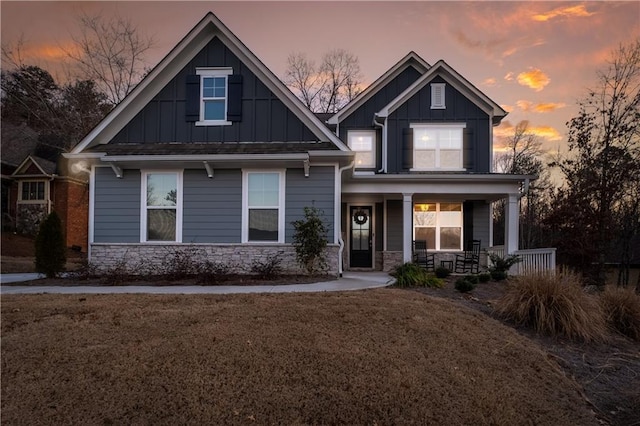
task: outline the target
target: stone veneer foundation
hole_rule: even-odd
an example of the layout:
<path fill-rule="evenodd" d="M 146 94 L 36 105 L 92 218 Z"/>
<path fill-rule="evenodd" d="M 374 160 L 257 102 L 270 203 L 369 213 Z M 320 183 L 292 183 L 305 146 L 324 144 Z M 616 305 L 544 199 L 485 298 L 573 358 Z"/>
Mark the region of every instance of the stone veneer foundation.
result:
<path fill-rule="evenodd" d="M 207 261 L 228 266 L 231 273 L 251 273 L 251 267 L 254 262 L 266 263 L 271 256 L 279 255 L 282 260 L 280 264 L 284 274 L 306 274 L 306 270 L 302 269 L 296 260 L 295 248 L 291 245 L 190 244 L 131 244 L 91 243 L 90 262 L 103 272 L 124 267 L 133 274 L 158 273 L 169 266 L 172 261 L 179 255 L 185 255 L 197 264 Z M 329 245 L 326 249 L 326 257 L 328 265 L 327 273 L 334 276 L 338 276 L 338 245 Z"/>

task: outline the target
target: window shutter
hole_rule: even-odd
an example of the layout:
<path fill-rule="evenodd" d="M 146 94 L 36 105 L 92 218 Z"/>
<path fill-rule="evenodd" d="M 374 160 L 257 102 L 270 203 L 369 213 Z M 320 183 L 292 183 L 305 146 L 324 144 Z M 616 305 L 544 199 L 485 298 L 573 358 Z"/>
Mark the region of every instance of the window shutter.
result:
<path fill-rule="evenodd" d="M 462 161 L 462 165 L 466 170 L 470 171 L 474 169 L 473 154 L 474 150 L 473 135 L 473 129 L 468 127 L 463 130 L 463 139 L 462 154 L 463 158 Z"/>
<path fill-rule="evenodd" d="M 465 201 L 463 204 L 463 236 L 464 234 L 463 248 L 466 250 L 471 250 L 473 245 L 473 209 L 474 205 L 473 201 Z"/>
<path fill-rule="evenodd" d="M 228 87 L 227 116 L 227 120 L 233 122 L 237 122 L 241 121 L 242 111 L 242 75 L 229 75 L 227 79 Z"/>
<path fill-rule="evenodd" d="M 407 170 L 413 167 L 413 128 L 404 128 L 403 131 L 403 139 L 402 137 L 403 151 L 402 149 L 403 155 L 402 168 Z"/>
<path fill-rule="evenodd" d="M 186 82 L 186 100 L 185 113 L 187 122 L 195 122 L 199 120 L 200 114 L 200 75 L 187 75 Z"/>

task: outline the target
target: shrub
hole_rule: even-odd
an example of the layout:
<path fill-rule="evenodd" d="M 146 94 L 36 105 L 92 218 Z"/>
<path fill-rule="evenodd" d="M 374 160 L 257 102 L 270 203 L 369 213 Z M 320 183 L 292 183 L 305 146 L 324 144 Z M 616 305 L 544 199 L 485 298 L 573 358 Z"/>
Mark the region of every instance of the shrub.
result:
<path fill-rule="evenodd" d="M 491 278 L 491 274 L 489 273 L 482 273 L 478 275 L 479 282 L 484 283 L 489 282 Z"/>
<path fill-rule="evenodd" d="M 464 293 L 472 291 L 475 287 L 475 283 L 470 282 L 466 277 L 464 278 L 459 278 L 455 283 L 455 289 L 461 292 L 462 293 Z"/>
<path fill-rule="evenodd" d="M 561 271 L 554 274 L 535 274 L 518 277 L 496 304 L 496 313 L 503 318 L 512 321 L 517 325 L 532 328 L 537 332 L 555 336 L 562 335 L 572 339 L 577 339 L 585 341 L 601 341 L 605 339 L 606 333 L 606 327 L 603 313 L 593 296 L 586 294 L 582 289 L 579 275 L 565 271 Z"/>
<path fill-rule="evenodd" d="M 304 220 L 297 220 L 292 222 L 295 232 L 293 238 L 293 245 L 296 251 L 296 258 L 299 264 L 307 270 L 308 274 L 313 275 L 317 273 L 326 271 L 327 265 L 325 250 L 327 245 L 327 234 L 328 230 L 322 218 L 322 212 L 318 209 L 314 207 L 304 207 Z"/>
<path fill-rule="evenodd" d="M 488 256 L 491 261 L 491 265 L 489 268 L 492 278 L 496 280 L 502 280 L 506 278 L 511 267 L 522 260 L 516 255 L 511 255 L 504 257 L 502 257 L 494 253 L 489 253 Z"/>
<path fill-rule="evenodd" d="M 396 285 L 400 287 L 424 286 L 428 276 L 427 272 L 417 264 L 410 262 L 408 262 L 401 265 L 397 266 L 391 274 L 396 280 Z"/>
<path fill-rule="evenodd" d="M 444 287 L 444 283 L 443 279 L 433 275 L 427 274 L 426 278 L 424 281 L 424 285 L 427 287 L 436 288 L 440 288 Z"/>
<path fill-rule="evenodd" d="M 602 308 L 607 322 L 610 328 L 634 340 L 640 341 L 640 296 L 636 294 L 633 288 L 628 288 L 607 286 L 600 296 L 600 304 Z"/>
<path fill-rule="evenodd" d="M 444 267 L 439 267 L 435 269 L 435 274 L 437 278 L 447 278 L 451 273 L 451 272 L 448 268 Z"/>
<path fill-rule="evenodd" d="M 191 247 L 173 250 L 169 249 L 162 261 L 162 265 L 160 269 L 161 274 L 168 280 L 177 280 L 187 278 L 196 274 L 198 270 L 197 265 L 198 265 L 197 258 L 198 252 L 196 248 Z"/>
<path fill-rule="evenodd" d="M 197 283 L 206 285 L 217 284 L 224 281 L 228 276 L 232 268 L 228 264 L 221 262 L 213 262 L 209 260 L 205 260 L 205 261 L 197 265 L 197 274 L 196 281 Z"/>
<path fill-rule="evenodd" d="M 467 275 L 463 278 L 473 284 L 478 284 L 479 282 L 479 277 L 476 275 Z"/>
<path fill-rule="evenodd" d="M 60 219 L 56 212 L 51 212 L 41 224 L 35 242 L 35 266 L 36 272 L 43 273 L 49 278 L 54 278 L 64 271 L 66 260 L 66 250 L 62 227 Z"/>
<path fill-rule="evenodd" d="M 500 281 L 505 280 L 508 276 L 507 272 L 503 271 L 492 271 L 490 272 L 490 276 L 493 280 L 498 281 Z"/>
<path fill-rule="evenodd" d="M 254 259 L 251 265 L 251 272 L 257 275 L 261 279 L 271 280 L 276 278 L 282 274 L 282 262 L 281 253 L 270 255 L 263 259 Z"/>

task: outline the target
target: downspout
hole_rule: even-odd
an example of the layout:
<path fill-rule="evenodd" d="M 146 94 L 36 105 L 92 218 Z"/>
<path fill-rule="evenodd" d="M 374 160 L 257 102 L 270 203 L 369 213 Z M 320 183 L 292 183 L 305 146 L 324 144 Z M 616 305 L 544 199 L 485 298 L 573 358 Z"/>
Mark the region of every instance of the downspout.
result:
<path fill-rule="evenodd" d="M 341 201 L 339 202 L 337 207 L 338 215 L 339 219 L 336 224 L 337 233 L 339 248 L 338 268 L 339 276 L 342 277 L 343 273 L 343 255 L 345 244 L 342 238 L 341 219 L 341 213 L 342 205 Z M 354 167 L 355 163 L 355 159 L 351 163 L 339 169 L 337 185 L 336 191 L 340 196 L 340 200 L 341 200 L 341 195 L 342 177 L 342 173 L 346 170 Z"/>
<path fill-rule="evenodd" d="M 377 114 L 374 114 L 373 122 L 374 126 L 381 128 L 382 139 L 381 142 L 381 168 L 377 173 L 386 173 L 387 163 L 387 149 L 386 144 L 387 146 L 386 124 L 387 118 L 385 117 L 384 123 L 380 123 L 376 120 Z"/>
<path fill-rule="evenodd" d="M 47 197 L 47 215 L 51 214 L 52 208 L 52 194 L 54 185 L 53 184 L 54 181 L 57 176 L 56 174 L 51 174 L 49 180 L 49 185 Z"/>

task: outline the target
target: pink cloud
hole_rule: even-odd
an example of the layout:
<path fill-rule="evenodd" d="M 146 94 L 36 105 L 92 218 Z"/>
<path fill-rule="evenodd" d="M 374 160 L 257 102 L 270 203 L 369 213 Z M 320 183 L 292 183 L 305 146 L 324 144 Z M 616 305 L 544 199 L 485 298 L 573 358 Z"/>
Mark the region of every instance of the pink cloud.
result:
<path fill-rule="evenodd" d="M 518 83 L 524 86 L 526 86 L 537 91 L 541 91 L 546 86 L 550 83 L 550 79 L 544 72 L 539 69 L 535 68 L 530 68 L 530 70 L 522 73 L 518 74 L 517 79 Z"/>

